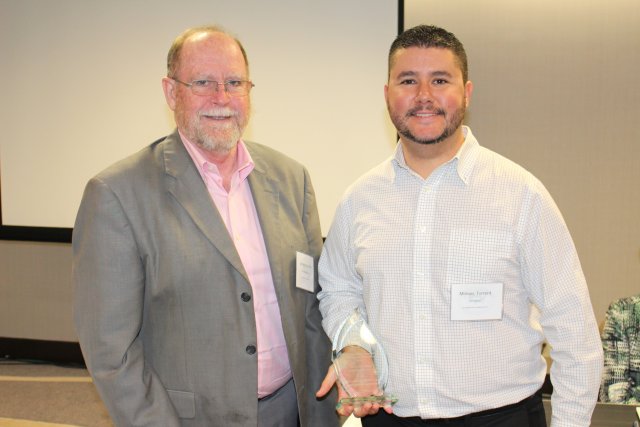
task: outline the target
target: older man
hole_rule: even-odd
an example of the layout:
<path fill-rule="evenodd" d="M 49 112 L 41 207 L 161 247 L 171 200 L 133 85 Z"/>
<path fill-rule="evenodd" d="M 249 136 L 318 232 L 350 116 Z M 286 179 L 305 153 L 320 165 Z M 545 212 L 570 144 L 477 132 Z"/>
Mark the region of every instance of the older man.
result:
<path fill-rule="evenodd" d="M 322 243 L 313 189 L 305 167 L 265 146 L 240 139 L 249 119 L 251 82 L 246 54 L 240 42 L 215 26 L 188 29 L 176 39 L 168 54 L 168 75 L 161 81 L 167 102 L 174 114 L 178 130 L 95 176 L 87 185 L 74 230 L 75 322 L 86 363 L 116 426 L 329 426 L 338 424 L 331 399 L 320 401 L 313 396 L 329 364 L 329 342 L 322 329 L 313 273 L 307 283 L 296 282 L 297 257 L 307 269 L 319 255 Z"/>

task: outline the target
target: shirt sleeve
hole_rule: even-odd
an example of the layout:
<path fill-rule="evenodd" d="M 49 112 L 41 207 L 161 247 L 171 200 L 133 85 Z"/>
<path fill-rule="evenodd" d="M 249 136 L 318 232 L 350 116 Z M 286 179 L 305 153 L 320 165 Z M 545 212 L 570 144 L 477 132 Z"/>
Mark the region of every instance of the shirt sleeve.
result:
<path fill-rule="evenodd" d="M 344 321 L 358 308 L 366 321 L 366 312 L 364 307 L 362 279 L 356 270 L 356 261 L 350 239 L 351 217 L 346 199 L 339 204 L 334 219 L 323 248 L 319 263 L 319 279 L 321 290 L 318 295 L 320 302 L 320 308 L 323 318 L 323 326 L 330 339 L 334 341 Z"/>
<path fill-rule="evenodd" d="M 525 202 L 520 238 L 520 244 L 523 282 L 533 302 L 541 311 L 540 322 L 547 340 L 552 348 L 551 352 L 552 364 L 550 373 L 553 390 L 551 401 L 553 409 L 551 427 L 578 426 L 588 427 L 597 398 L 603 363 L 602 346 L 586 283 L 574 244 L 560 212 L 546 189 L 539 182 Z"/>

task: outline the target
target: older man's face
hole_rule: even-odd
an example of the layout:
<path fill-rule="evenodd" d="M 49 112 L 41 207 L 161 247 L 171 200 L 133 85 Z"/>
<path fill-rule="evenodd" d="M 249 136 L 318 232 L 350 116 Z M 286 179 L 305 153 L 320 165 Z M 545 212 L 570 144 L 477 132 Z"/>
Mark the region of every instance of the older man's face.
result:
<path fill-rule="evenodd" d="M 244 96 L 230 96 L 221 85 L 214 94 L 203 96 L 194 94 L 190 88 L 166 77 L 164 83 L 165 96 L 170 107 L 173 111 L 178 128 L 189 140 L 207 150 L 218 153 L 227 153 L 237 144 L 248 122 L 250 113 L 250 98 L 248 94 Z M 213 80 L 221 83 L 231 80 L 249 80 L 248 69 L 240 48 L 233 38 L 223 33 L 204 33 L 193 36 L 185 42 L 180 54 L 178 67 L 174 77 L 183 82 L 189 83 L 195 80 Z"/>

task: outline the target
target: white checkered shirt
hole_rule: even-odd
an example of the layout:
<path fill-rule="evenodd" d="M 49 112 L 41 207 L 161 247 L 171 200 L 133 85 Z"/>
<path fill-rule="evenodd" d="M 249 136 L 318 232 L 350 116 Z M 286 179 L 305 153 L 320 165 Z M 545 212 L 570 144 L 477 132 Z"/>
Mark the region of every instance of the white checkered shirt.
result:
<path fill-rule="evenodd" d="M 522 167 L 479 145 L 469 128 L 464 127 L 465 142 L 455 157 L 424 179 L 407 168 L 400 143 L 394 155 L 350 186 L 338 207 L 318 266 L 322 290 L 319 295 L 324 328 L 334 338 L 340 325 L 357 306 L 366 314 L 369 325 L 384 347 L 390 364 L 387 392 L 400 398 L 393 411 L 401 417 L 443 418 L 454 417 L 518 402 L 540 389 L 546 373 L 546 364 L 540 350 L 545 339 L 552 345 L 553 426 L 588 426 L 597 396 L 602 366 L 602 349 L 586 283 L 572 239 L 559 210 L 542 184 Z M 502 319 L 498 320 L 451 321 L 451 285 L 473 284 L 503 283 Z"/>

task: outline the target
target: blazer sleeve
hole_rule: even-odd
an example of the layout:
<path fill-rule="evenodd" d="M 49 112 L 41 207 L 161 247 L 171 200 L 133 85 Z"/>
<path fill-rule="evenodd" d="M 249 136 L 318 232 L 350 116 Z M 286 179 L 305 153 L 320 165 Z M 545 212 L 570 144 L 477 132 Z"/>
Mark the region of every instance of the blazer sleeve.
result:
<path fill-rule="evenodd" d="M 115 424 L 119 426 L 179 426 L 178 418 L 165 389 L 150 366 L 145 365 L 144 349 L 139 334 L 142 322 L 145 286 L 145 275 L 144 266 L 134 238 L 134 232 L 124 209 L 116 195 L 104 182 L 94 178 L 87 184 L 73 231 L 73 277 L 75 289 L 74 320 L 84 358 L 96 386 Z"/>

